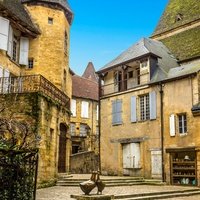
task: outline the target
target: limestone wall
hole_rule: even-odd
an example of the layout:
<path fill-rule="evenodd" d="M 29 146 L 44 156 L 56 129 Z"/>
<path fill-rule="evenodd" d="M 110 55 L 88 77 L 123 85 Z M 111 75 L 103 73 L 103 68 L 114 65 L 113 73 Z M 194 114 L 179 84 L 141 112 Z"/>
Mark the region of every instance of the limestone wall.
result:
<path fill-rule="evenodd" d="M 79 153 L 75 155 L 71 155 L 71 165 L 70 172 L 73 173 L 78 173 L 82 174 L 91 173 L 93 171 L 97 171 L 99 168 L 98 157 L 93 151 L 89 151 L 87 152 Z"/>

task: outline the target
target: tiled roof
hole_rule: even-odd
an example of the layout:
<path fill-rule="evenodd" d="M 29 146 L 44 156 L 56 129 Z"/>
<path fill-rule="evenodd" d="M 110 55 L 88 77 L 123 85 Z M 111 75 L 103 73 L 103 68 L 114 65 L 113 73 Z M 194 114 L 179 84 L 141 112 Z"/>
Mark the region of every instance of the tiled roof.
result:
<path fill-rule="evenodd" d="M 22 25 L 27 28 L 31 31 L 32 31 L 38 34 L 39 32 L 39 31 L 32 21 L 31 18 L 28 13 L 24 7 L 21 3 L 20 0 L 1 0 L 0 3 L 0 9 L 3 16 L 3 12 L 1 11 L 7 11 L 10 15 L 14 17 L 21 22 Z"/>
<path fill-rule="evenodd" d="M 71 10 L 67 0 L 21 0 L 22 3 L 43 3 L 56 4 L 62 7 L 65 11 L 66 16 L 69 22 L 70 25 L 72 22 L 73 17 L 73 13 L 72 10 Z"/>
<path fill-rule="evenodd" d="M 160 72 L 159 74 L 165 77 L 169 70 L 172 66 L 174 67 L 178 66 L 177 61 L 171 53 L 167 48 L 162 42 L 147 38 L 142 38 L 140 41 L 133 45 L 128 49 L 121 54 L 115 59 L 106 65 L 97 72 L 102 72 L 114 67 L 135 59 L 135 60 L 146 55 L 151 54 L 158 57 L 158 64 Z"/>
<path fill-rule="evenodd" d="M 81 98 L 94 100 L 98 101 L 99 94 L 98 93 L 98 83 L 82 77 L 75 75 L 73 76 L 72 77 L 72 96 Z"/>
<path fill-rule="evenodd" d="M 94 66 L 92 62 L 89 62 L 82 76 L 83 77 L 89 79 L 93 81 L 98 82 L 98 80 L 97 75 L 96 75 Z"/>
<path fill-rule="evenodd" d="M 196 20 L 200 20 L 200 1 L 198 0 L 170 0 L 158 24 L 153 34 L 153 36 L 173 29 Z"/>
<path fill-rule="evenodd" d="M 177 34 L 161 40 L 176 57 L 176 58 L 180 60 L 180 61 L 189 59 L 197 57 L 200 57 L 200 26 L 197 27 L 189 30 L 188 30 L 181 32 Z"/>

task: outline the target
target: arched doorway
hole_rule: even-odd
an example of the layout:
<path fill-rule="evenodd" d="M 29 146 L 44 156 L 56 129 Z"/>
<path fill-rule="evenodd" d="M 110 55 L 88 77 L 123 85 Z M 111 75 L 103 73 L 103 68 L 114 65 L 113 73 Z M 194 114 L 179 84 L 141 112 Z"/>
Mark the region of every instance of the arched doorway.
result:
<path fill-rule="evenodd" d="M 60 130 L 59 145 L 59 150 L 58 165 L 58 172 L 61 173 L 66 172 L 66 153 L 67 139 L 66 134 L 67 136 L 67 127 L 63 124 L 61 122 L 60 126 Z"/>

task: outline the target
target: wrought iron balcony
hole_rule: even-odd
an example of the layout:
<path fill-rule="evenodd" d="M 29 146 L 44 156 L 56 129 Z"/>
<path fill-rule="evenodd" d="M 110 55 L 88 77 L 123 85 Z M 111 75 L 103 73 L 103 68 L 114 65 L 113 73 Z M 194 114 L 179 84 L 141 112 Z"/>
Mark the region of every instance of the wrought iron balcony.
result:
<path fill-rule="evenodd" d="M 28 75 L 30 76 L 10 77 L 6 77 L 0 78 L 0 94 L 4 94 L 13 93 L 17 94 L 18 93 L 27 93 L 40 92 L 45 95 L 51 98 L 64 106 L 68 106 L 69 104 L 69 97 L 49 81 L 41 75 Z"/>

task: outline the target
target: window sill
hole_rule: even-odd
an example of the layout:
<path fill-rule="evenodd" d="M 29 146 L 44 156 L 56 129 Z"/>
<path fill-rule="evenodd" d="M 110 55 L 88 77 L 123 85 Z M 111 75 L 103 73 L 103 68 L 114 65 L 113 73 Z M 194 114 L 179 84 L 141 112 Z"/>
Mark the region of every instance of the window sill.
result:
<path fill-rule="evenodd" d="M 112 124 L 112 126 L 118 126 L 122 125 L 122 123 L 118 123 L 116 124 Z"/>
<path fill-rule="evenodd" d="M 140 169 L 142 169 L 142 167 L 128 167 L 123 169 L 133 169 L 131 170 L 137 169 L 135 170 Z"/>
<path fill-rule="evenodd" d="M 180 137 L 184 137 L 187 136 L 188 133 L 179 133 Z"/>

